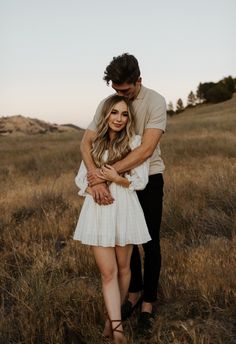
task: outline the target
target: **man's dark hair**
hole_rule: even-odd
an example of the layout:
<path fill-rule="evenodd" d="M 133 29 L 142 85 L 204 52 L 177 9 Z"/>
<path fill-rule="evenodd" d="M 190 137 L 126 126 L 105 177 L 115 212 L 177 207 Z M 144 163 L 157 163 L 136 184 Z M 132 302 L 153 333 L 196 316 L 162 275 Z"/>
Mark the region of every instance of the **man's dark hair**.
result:
<path fill-rule="evenodd" d="M 110 63 L 106 68 L 103 79 L 106 81 L 107 85 L 108 85 L 110 81 L 111 81 L 117 84 L 127 83 L 131 83 L 135 84 L 140 76 L 140 71 L 137 59 L 134 56 L 127 53 L 125 53 L 121 55 L 116 57 L 113 57 L 113 59 Z"/>

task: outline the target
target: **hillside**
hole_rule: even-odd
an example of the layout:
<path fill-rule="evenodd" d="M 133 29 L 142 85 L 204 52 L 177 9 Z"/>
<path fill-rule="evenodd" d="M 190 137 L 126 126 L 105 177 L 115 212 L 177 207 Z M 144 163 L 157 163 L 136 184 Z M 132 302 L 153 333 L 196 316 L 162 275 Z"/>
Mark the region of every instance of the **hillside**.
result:
<path fill-rule="evenodd" d="M 14 135 L 0 136 L 0 273 L 1 295 L 0 343 L 61 343 L 102 344 L 109 343 L 101 335 L 106 316 L 101 289 L 101 278 L 90 248 L 71 239 L 73 234 L 83 202 L 75 185 L 75 179 L 81 159 L 79 147 L 83 131 L 37 135 Z M 236 97 L 228 101 L 213 105 L 202 105 L 169 118 L 167 129 L 161 141 L 162 156 L 166 167 L 164 175 L 164 201 L 161 238 L 162 266 L 158 293 L 155 308 L 157 312 L 150 340 L 137 340 L 135 329 L 138 312 L 125 323 L 125 330 L 129 337 L 129 344 L 236 344 L 235 322 L 236 316 L 236 186 L 235 182 L 236 168 Z"/>
<path fill-rule="evenodd" d="M 74 132 L 78 131 L 83 131 L 83 129 L 73 124 L 68 124 L 60 125 L 33 118 L 26 117 L 21 115 L 12 116 L 0 117 L 0 136 L 17 135 L 30 135 L 52 133 Z M 205 104 L 199 105 L 194 108 L 188 108 L 183 112 L 168 118 L 168 130 L 171 126 L 173 122 L 182 126 L 182 122 L 183 123 L 187 117 L 186 123 L 189 130 L 189 126 L 195 127 L 196 123 L 200 124 L 207 121 L 212 122 L 216 122 L 215 125 L 219 127 L 223 125 L 224 115 L 226 119 L 228 113 L 235 115 L 234 119 L 236 116 L 236 93 L 233 98 L 227 101 L 216 104 Z M 219 123 L 217 123 L 216 119 L 219 119 Z M 200 117 L 203 115 L 203 118 Z"/>
<path fill-rule="evenodd" d="M 77 131 L 81 129 L 73 125 L 67 124 L 69 125 L 63 125 L 53 124 L 37 119 L 30 118 L 19 115 L 15 115 L 17 116 L 0 117 L 0 135 L 30 135 L 50 133 L 57 133 Z"/>
<path fill-rule="evenodd" d="M 207 158 L 209 159 L 218 157 L 225 158 L 229 155 L 229 153 L 235 156 L 236 136 L 236 93 L 233 98 L 227 101 L 216 104 L 203 104 L 193 108 L 187 109 L 181 113 L 168 118 L 166 132 L 161 141 L 162 150 L 164 158 L 167 153 L 169 156 L 167 149 L 171 149 L 173 153 L 171 159 L 175 158 L 181 161 L 183 160 L 185 155 L 195 152 L 196 156 L 200 159 Z M 195 156 L 187 156 L 187 162 L 190 162 Z M 165 163 L 168 164 L 168 158 Z"/>
<path fill-rule="evenodd" d="M 180 120 L 181 122 L 184 121 L 186 115 L 188 119 L 188 122 L 194 121 L 195 124 L 199 123 L 203 120 L 205 122 L 209 120 L 211 121 L 209 122 L 216 121 L 217 123 L 217 119 L 223 118 L 223 116 L 231 115 L 229 116 L 235 115 L 236 117 L 236 92 L 231 99 L 224 102 L 222 102 L 215 104 L 202 104 L 195 106 L 197 107 L 190 108 L 186 108 L 184 112 L 169 117 L 170 122 L 175 121 L 173 122 Z"/>

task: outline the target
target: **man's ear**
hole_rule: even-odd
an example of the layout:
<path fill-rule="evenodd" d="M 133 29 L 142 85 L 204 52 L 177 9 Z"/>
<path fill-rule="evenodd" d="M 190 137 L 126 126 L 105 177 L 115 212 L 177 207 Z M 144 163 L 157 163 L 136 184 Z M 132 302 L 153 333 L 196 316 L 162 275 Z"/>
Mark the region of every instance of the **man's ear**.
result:
<path fill-rule="evenodd" d="M 139 83 L 143 82 L 142 81 L 142 77 L 139 77 L 137 81 Z"/>

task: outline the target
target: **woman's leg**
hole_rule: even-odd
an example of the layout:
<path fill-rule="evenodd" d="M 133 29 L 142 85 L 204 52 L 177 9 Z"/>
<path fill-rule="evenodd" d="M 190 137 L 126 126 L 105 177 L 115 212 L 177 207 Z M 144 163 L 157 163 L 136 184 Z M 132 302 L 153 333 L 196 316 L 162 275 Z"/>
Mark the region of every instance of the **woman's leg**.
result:
<path fill-rule="evenodd" d="M 97 247 L 93 246 L 92 249 L 96 262 L 101 274 L 102 280 L 102 287 L 105 305 L 110 319 L 113 320 L 121 320 L 121 299 L 119 286 L 118 281 L 118 272 L 116 255 L 115 248 L 109 247 Z M 114 338 L 117 339 L 122 336 L 119 332 L 114 332 Z M 113 329 L 120 323 L 116 322 L 111 323 Z M 116 329 L 123 331 L 122 324 Z M 104 333 L 106 335 L 105 330 L 109 332 L 109 328 L 105 328 Z"/>
<path fill-rule="evenodd" d="M 131 273 L 130 266 L 130 262 L 133 246 L 134 245 L 127 245 L 123 247 L 119 246 L 115 247 L 116 256 L 118 268 L 118 281 L 120 290 L 121 300 L 121 304 L 123 303 L 128 292 L 129 285 L 130 283 Z"/>

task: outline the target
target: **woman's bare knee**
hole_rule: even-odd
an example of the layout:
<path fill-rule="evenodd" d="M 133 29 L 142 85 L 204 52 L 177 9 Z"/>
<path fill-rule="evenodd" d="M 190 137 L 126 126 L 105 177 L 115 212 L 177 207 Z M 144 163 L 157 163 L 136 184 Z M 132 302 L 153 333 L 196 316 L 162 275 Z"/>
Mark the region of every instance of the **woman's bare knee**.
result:
<path fill-rule="evenodd" d="M 131 272 L 130 268 L 130 264 L 122 266 L 118 266 L 118 273 L 119 277 L 121 277 L 128 276 Z"/>
<path fill-rule="evenodd" d="M 118 277 L 117 276 L 118 272 L 116 267 L 113 268 L 108 270 L 105 270 L 101 271 L 101 274 L 102 282 L 106 284 L 110 282 L 114 279 Z"/>
<path fill-rule="evenodd" d="M 130 260 L 133 247 L 132 245 L 128 245 L 124 247 L 116 247 L 116 254 L 118 269 L 119 276 L 121 276 L 128 275 L 130 272 Z"/>

